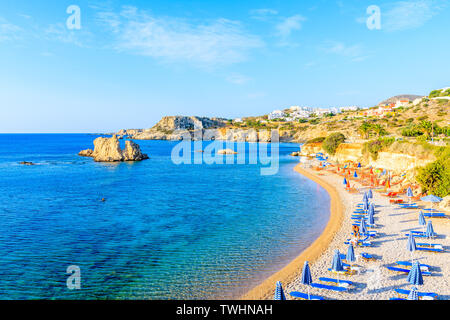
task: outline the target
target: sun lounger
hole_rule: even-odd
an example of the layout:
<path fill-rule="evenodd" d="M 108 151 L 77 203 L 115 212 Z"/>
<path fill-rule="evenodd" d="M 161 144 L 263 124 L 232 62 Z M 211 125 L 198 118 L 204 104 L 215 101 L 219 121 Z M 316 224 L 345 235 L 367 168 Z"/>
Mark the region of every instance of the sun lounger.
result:
<path fill-rule="evenodd" d="M 405 301 L 408 299 L 398 298 L 391 298 L 388 300 L 405 300 Z"/>
<path fill-rule="evenodd" d="M 386 267 L 389 271 L 396 272 L 404 273 L 409 274 L 410 270 L 408 269 L 401 268 L 395 267 Z M 422 271 L 422 275 L 425 276 L 431 276 L 431 273 L 426 271 Z"/>
<path fill-rule="evenodd" d="M 311 287 L 319 289 L 329 290 L 331 291 L 344 292 L 349 290 L 348 287 L 338 286 L 321 284 L 319 283 L 311 283 Z"/>
<path fill-rule="evenodd" d="M 363 260 L 366 261 L 376 261 L 376 258 L 375 258 L 371 255 L 367 253 L 361 253 L 360 255 Z"/>
<path fill-rule="evenodd" d="M 320 281 L 327 283 L 331 283 L 334 285 L 335 285 L 346 287 L 354 285 L 352 281 L 342 280 L 341 280 L 330 278 L 324 277 L 320 277 L 319 280 Z"/>
<path fill-rule="evenodd" d="M 446 215 L 444 213 L 440 212 L 435 212 L 431 213 L 432 212 L 428 213 L 424 213 L 424 217 L 427 218 L 446 218 Z"/>
<path fill-rule="evenodd" d="M 420 251 L 424 251 L 438 253 L 444 252 L 444 251 L 443 247 L 442 249 L 437 248 L 425 247 L 417 247 L 416 250 Z"/>
<path fill-rule="evenodd" d="M 308 296 L 308 294 L 303 293 L 299 292 L 291 292 L 290 294 L 292 297 L 299 298 L 303 300 L 307 300 L 309 299 L 310 300 L 326 300 L 322 297 L 314 295 L 310 295 Z"/>
<path fill-rule="evenodd" d="M 369 241 L 358 241 L 356 245 L 359 247 L 371 247 L 372 245 L 373 244 Z M 350 239 L 346 239 L 348 240 L 343 244 L 349 245 L 350 243 Z"/>
<path fill-rule="evenodd" d="M 396 264 L 401 266 L 410 267 L 412 266 L 412 263 L 409 261 L 397 261 Z M 420 264 L 420 267 L 422 271 L 426 271 L 428 272 L 431 267 L 431 266 L 424 264 Z"/>
<path fill-rule="evenodd" d="M 428 238 L 426 234 L 427 233 L 421 232 L 419 232 L 415 231 L 417 232 L 412 231 L 411 234 L 412 232 L 413 237 L 424 238 Z M 404 235 L 408 237 L 409 237 L 409 233 L 408 233 L 406 234 Z M 436 235 L 434 235 L 430 238 L 436 238 Z"/>
<path fill-rule="evenodd" d="M 416 243 L 416 247 L 423 248 L 427 248 L 443 250 L 443 246 L 440 244 L 421 243 Z"/>
<path fill-rule="evenodd" d="M 335 274 L 344 275 L 352 275 L 356 273 L 356 271 L 351 269 L 347 269 L 343 271 L 337 271 L 333 270 L 330 268 L 329 267 L 328 271 Z"/>
<path fill-rule="evenodd" d="M 417 292 L 419 299 L 428 300 L 435 300 L 438 298 L 438 294 L 434 293 L 418 292 Z M 408 296 L 410 292 L 410 290 L 400 289 L 395 289 L 395 292 L 400 296 Z"/>

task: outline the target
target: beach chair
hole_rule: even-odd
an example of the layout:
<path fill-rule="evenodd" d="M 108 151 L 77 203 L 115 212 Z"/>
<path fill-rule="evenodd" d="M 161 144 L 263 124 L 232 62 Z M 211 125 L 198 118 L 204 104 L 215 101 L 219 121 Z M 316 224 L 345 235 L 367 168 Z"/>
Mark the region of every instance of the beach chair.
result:
<path fill-rule="evenodd" d="M 349 290 L 349 288 L 347 287 L 331 285 L 322 284 L 318 283 L 311 283 L 311 287 L 319 289 L 327 290 L 332 291 L 341 292 L 345 292 Z"/>
<path fill-rule="evenodd" d="M 433 249 L 442 250 L 444 249 L 442 245 L 440 244 L 421 243 L 416 243 L 416 248 L 426 248 Z"/>
<path fill-rule="evenodd" d="M 427 213 L 429 212 L 424 212 L 424 217 L 427 218 L 446 218 L 446 215 L 444 213 L 440 212 L 433 212 Z"/>
<path fill-rule="evenodd" d="M 398 264 L 396 265 L 407 267 L 412 267 L 412 263 L 409 261 L 398 261 L 394 263 Z M 431 266 L 424 264 L 420 263 L 420 267 L 421 271 L 425 271 L 429 272 Z"/>
<path fill-rule="evenodd" d="M 328 268 L 328 271 L 334 274 L 349 276 L 356 274 L 356 271 L 349 268 L 345 269 L 347 270 L 341 271 L 337 271 L 333 270 L 330 268 Z"/>
<path fill-rule="evenodd" d="M 408 299 L 401 298 L 397 298 L 394 297 L 389 299 L 390 300 L 402 300 L 406 301 Z"/>
<path fill-rule="evenodd" d="M 319 296 L 313 295 L 309 295 L 309 297 L 308 298 L 308 294 L 300 292 L 291 292 L 290 295 L 295 298 L 298 298 L 302 300 L 325 300 L 324 298 Z"/>
<path fill-rule="evenodd" d="M 418 294 L 419 299 L 424 300 L 435 300 L 438 298 L 438 294 L 434 293 L 420 292 L 416 293 Z M 410 294 L 410 290 L 400 289 L 395 289 L 395 291 L 399 297 L 406 296 L 407 296 Z"/>
<path fill-rule="evenodd" d="M 365 261 L 367 262 L 372 261 L 376 261 L 377 259 L 370 254 L 366 253 L 364 253 L 364 252 L 360 254 L 361 258 Z"/>
<path fill-rule="evenodd" d="M 403 209 L 419 209 L 419 206 L 416 204 L 410 205 L 404 204 L 406 205 L 401 205 L 399 206 Z"/>
<path fill-rule="evenodd" d="M 386 267 L 389 271 L 393 272 L 409 274 L 410 270 L 408 269 L 401 268 L 395 267 Z M 431 273 L 426 271 L 422 271 L 422 275 L 425 276 L 431 276 Z"/>
<path fill-rule="evenodd" d="M 424 238 L 428 238 L 426 234 L 427 233 L 416 231 L 411 231 L 413 237 Z M 433 239 L 437 237 L 437 236 L 435 233 L 431 238 Z M 408 237 L 410 233 L 406 233 L 405 236 Z"/>
<path fill-rule="evenodd" d="M 353 282 L 352 281 L 344 280 L 340 280 L 332 278 L 322 277 L 321 278 L 320 276 L 319 281 L 332 284 L 332 285 L 336 285 L 340 286 L 347 287 L 353 286 Z"/>

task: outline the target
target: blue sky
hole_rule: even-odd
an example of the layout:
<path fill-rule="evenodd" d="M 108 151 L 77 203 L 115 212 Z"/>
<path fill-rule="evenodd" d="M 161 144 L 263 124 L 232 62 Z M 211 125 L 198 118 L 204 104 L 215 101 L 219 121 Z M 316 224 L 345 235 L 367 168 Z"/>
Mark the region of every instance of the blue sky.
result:
<path fill-rule="evenodd" d="M 428 94 L 430 90 L 449 86 L 450 62 L 449 20 L 450 4 L 447 0 L 380 1 L 332 1 L 326 0 L 304 1 L 158 1 L 0 1 L 0 132 L 95 132 L 116 131 L 123 128 L 149 128 L 165 115 L 215 116 L 231 118 L 265 114 L 273 110 L 298 105 L 321 107 L 353 105 L 370 106 L 390 96 L 400 94 Z M 366 24 L 369 5 L 379 6 L 381 14 L 381 30 L 369 30 Z M 80 7 L 81 30 L 69 30 L 66 25 L 69 15 L 66 10 L 71 4 Z"/>

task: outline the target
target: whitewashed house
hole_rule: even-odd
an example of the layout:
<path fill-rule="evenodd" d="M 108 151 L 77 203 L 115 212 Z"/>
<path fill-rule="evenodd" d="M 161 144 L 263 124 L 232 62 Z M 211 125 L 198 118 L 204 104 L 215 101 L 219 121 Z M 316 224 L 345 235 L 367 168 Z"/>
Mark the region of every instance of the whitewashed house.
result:
<path fill-rule="evenodd" d="M 268 119 L 271 120 L 277 119 L 281 119 L 286 117 L 286 115 L 283 111 L 279 110 L 276 110 L 272 112 L 268 115 Z"/>

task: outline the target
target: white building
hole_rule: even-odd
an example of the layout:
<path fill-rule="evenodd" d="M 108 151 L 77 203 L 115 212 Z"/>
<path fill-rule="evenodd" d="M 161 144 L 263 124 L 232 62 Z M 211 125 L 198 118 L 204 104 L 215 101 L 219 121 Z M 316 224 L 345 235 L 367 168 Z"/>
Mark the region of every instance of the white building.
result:
<path fill-rule="evenodd" d="M 244 121 L 240 118 L 237 118 L 233 120 L 233 122 L 237 123 L 241 123 Z"/>
<path fill-rule="evenodd" d="M 339 108 L 340 112 L 353 111 L 358 111 L 360 108 L 357 106 L 343 106 L 345 107 L 341 107 L 340 110 Z"/>
<path fill-rule="evenodd" d="M 271 120 L 284 118 L 286 115 L 283 111 L 279 110 L 276 110 L 272 112 L 268 115 L 268 119 Z"/>

